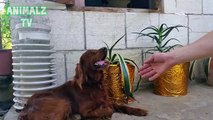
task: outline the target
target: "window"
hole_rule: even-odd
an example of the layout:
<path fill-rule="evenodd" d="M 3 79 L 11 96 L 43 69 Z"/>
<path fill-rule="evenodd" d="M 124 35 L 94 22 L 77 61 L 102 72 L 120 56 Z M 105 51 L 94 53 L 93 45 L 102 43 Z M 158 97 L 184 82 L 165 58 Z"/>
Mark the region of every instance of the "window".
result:
<path fill-rule="evenodd" d="M 129 8 L 140 8 L 151 9 L 155 9 L 156 7 L 156 1 L 159 1 L 157 0 L 85 0 L 85 6 L 101 7 L 114 7 Z"/>
<path fill-rule="evenodd" d="M 49 1 L 54 1 L 60 3 L 67 4 L 68 7 L 74 8 L 91 7 L 108 7 L 125 8 L 134 8 L 151 9 L 157 9 L 159 4 L 161 0 L 46 0 Z"/>

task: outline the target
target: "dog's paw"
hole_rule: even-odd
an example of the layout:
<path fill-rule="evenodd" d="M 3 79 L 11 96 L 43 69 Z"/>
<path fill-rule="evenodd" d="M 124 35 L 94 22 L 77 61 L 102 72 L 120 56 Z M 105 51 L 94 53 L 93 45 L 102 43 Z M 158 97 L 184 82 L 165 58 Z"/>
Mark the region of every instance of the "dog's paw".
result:
<path fill-rule="evenodd" d="M 138 116 L 147 116 L 148 115 L 148 111 L 147 110 L 139 109 L 136 111 L 135 110 L 135 115 Z"/>

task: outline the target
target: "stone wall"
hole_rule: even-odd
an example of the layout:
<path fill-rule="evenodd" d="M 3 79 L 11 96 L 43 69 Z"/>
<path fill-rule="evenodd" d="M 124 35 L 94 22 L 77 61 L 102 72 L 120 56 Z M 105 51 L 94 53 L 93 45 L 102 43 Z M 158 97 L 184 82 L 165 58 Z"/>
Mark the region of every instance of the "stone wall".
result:
<path fill-rule="evenodd" d="M 135 60 L 138 65 L 141 66 L 143 59 L 142 51 L 150 47 L 154 46 L 153 42 L 149 39 L 136 39 L 137 35 L 133 34 L 133 32 L 137 32 L 145 27 L 152 25 L 160 25 L 161 23 L 165 23 L 169 25 L 175 25 L 179 24 L 190 27 L 190 29 L 181 28 L 179 32 L 173 32 L 170 37 L 174 37 L 180 40 L 183 45 L 186 45 L 196 40 L 200 37 L 208 32 L 213 30 L 213 0 L 163 0 L 162 5 L 162 11 L 134 10 L 117 10 L 117 12 L 110 11 L 102 9 L 100 10 L 97 9 L 93 11 L 89 10 L 66 10 L 64 6 L 60 4 L 60 7 L 51 7 L 48 11 L 48 16 L 41 17 L 36 19 L 35 22 L 38 22 L 50 25 L 52 29 L 51 32 L 51 41 L 56 51 L 55 58 L 58 83 L 61 84 L 67 80 L 71 79 L 74 74 L 75 66 L 78 61 L 80 56 L 85 50 L 95 48 L 99 48 L 105 46 L 103 41 L 110 45 L 111 45 L 119 38 L 126 33 L 126 37 L 116 46 L 116 52 L 120 53 L 124 56 Z M 31 2 L 26 2 L 27 0 L 11 0 L 13 4 L 11 5 L 22 4 L 28 4 L 30 3 L 34 5 L 39 4 L 37 5 L 43 4 L 43 1 L 29 0 Z M 12 22 L 12 29 L 14 26 L 17 22 L 17 17 L 13 17 Z"/>

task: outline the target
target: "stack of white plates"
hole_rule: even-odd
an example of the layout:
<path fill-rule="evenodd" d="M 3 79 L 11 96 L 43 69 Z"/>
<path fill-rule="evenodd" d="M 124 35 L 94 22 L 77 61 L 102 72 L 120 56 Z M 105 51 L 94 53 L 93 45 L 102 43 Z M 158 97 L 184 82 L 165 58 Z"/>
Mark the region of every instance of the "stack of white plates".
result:
<path fill-rule="evenodd" d="M 45 25 L 37 24 L 33 24 L 32 27 L 28 28 L 23 28 L 19 23 L 16 27 L 17 35 L 16 33 L 16 38 L 13 42 L 13 51 L 12 49 L 13 57 L 13 78 L 14 88 L 13 86 L 14 91 L 13 95 L 15 96 L 13 100 L 15 101 L 14 108 L 18 110 L 19 110 L 23 109 L 24 105 L 29 97 L 30 97 L 35 93 L 48 90 L 49 89 L 53 88 L 56 86 L 55 81 L 56 81 L 55 76 L 56 76 L 54 66 L 54 58 L 50 56 L 55 52 L 51 49 L 53 48 L 50 44 L 50 36 L 49 38 L 50 27 Z"/>

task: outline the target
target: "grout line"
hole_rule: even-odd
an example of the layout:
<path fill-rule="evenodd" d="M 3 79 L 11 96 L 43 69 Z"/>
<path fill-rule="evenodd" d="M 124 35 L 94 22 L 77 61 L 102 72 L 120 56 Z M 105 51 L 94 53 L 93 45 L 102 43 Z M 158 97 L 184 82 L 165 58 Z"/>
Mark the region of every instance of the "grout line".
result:
<path fill-rule="evenodd" d="M 127 50 L 127 24 L 126 13 L 124 13 L 124 24 L 125 28 L 124 26 L 125 32 L 125 47 Z"/>
<path fill-rule="evenodd" d="M 187 31 L 188 35 L 187 33 L 188 43 L 187 44 L 191 43 L 190 42 L 189 35 L 190 30 L 189 25 L 189 15 L 187 15 L 187 24 L 188 28 Z"/>
<path fill-rule="evenodd" d="M 83 12 L 83 23 L 84 27 L 83 25 L 84 33 L 84 49 L 88 49 L 87 48 L 86 45 L 87 47 L 86 43 L 87 39 L 86 34 L 86 25 L 85 12 Z"/>
<path fill-rule="evenodd" d="M 63 54 L 64 58 L 64 64 L 65 76 L 65 81 L 69 80 L 68 79 L 68 76 L 67 71 L 68 73 L 67 68 L 67 61 L 66 54 Z"/>

